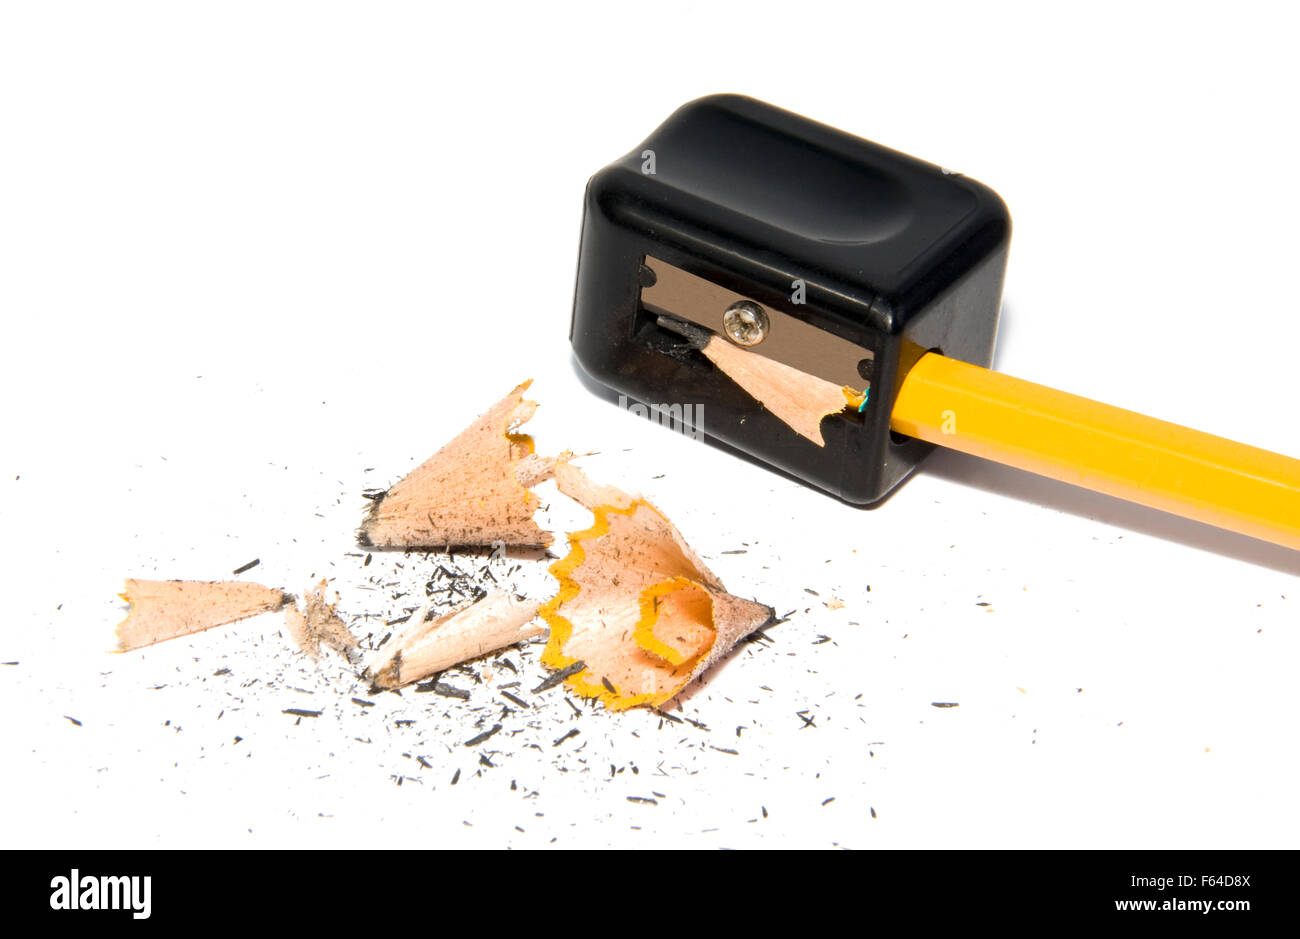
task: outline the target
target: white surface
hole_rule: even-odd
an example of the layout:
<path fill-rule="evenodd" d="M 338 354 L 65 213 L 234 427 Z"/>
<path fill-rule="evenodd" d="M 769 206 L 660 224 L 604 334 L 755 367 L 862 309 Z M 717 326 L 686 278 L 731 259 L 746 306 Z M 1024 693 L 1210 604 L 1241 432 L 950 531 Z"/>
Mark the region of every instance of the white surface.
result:
<path fill-rule="evenodd" d="M 1293 270 L 1298 236 L 1295 21 L 1279 7 L 1089 5 L 1071 15 L 1044 7 L 663 3 L 571 7 L 426 4 L 9 4 L 0 15 L 0 294 L 4 328 L 0 567 L 6 586 L 0 672 L 5 846 L 253 845 L 980 846 L 1295 846 L 1294 696 L 1300 561 L 1294 554 L 961 457 L 941 454 L 879 511 L 860 512 L 618 411 L 579 386 L 566 344 L 583 184 L 687 99 L 739 90 L 971 175 L 1000 191 L 1016 220 L 998 364 L 1005 371 L 1287 453 L 1300 454 L 1292 365 L 1300 330 Z M 367 486 L 387 486 L 527 375 L 542 409 L 531 427 L 541 449 L 601 450 L 585 463 L 595 476 L 646 492 L 735 591 L 797 614 L 719 669 L 681 707 L 711 730 L 586 709 L 580 719 L 553 693 L 488 769 L 461 744 L 482 715 L 452 700 L 406 695 L 363 710 L 345 673 L 294 659 L 271 617 L 127 656 L 108 656 L 123 576 L 220 578 L 254 556 L 263 564 L 245 577 L 300 590 L 324 573 L 344 592 L 361 574 L 349 540 Z M 283 707 L 324 709 L 297 725 Z"/>

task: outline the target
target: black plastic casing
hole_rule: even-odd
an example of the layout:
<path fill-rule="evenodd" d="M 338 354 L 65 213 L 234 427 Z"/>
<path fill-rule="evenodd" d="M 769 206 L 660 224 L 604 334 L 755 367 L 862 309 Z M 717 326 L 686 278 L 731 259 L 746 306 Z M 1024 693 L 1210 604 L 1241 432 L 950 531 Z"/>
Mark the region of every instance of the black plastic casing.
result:
<path fill-rule="evenodd" d="M 749 98 L 717 94 L 682 106 L 636 149 L 594 175 L 587 186 L 571 337 L 577 361 L 598 381 L 643 403 L 699 405 L 705 434 L 856 505 L 877 502 L 899 484 L 932 448 L 921 441 L 891 436 L 889 419 L 898 382 L 921 354 L 930 350 L 986 367 L 992 360 L 1011 226 L 1006 206 L 993 190 L 960 175 Z M 822 421 L 823 448 L 797 434 L 639 305 L 641 265 L 650 255 L 841 337 L 873 353 L 870 400 L 862 414 L 831 415 Z M 792 283 L 805 283 L 805 304 L 792 303 Z M 653 174 L 647 173 L 646 150 L 653 151 Z"/>

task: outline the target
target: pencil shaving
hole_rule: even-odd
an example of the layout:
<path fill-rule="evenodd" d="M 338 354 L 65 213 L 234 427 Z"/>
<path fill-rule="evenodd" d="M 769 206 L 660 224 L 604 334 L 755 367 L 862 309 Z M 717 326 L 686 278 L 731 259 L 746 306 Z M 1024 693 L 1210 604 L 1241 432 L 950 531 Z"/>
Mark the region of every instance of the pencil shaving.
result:
<path fill-rule="evenodd" d="M 824 417 L 841 412 L 853 402 L 852 390 L 805 373 L 788 365 L 744 350 L 714 335 L 702 352 L 718 367 L 766 408 L 797 433 L 820 447 L 826 446 L 820 425 Z"/>
<path fill-rule="evenodd" d="M 864 399 L 864 393 L 819 378 L 777 361 L 739 347 L 706 329 L 669 317 L 660 316 L 657 322 L 688 339 L 719 369 L 775 416 L 797 433 L 820 447 L 826 446 L 820 423 L 827 416 L 840 413 L 847 407 L 857 408 Z"/>
<path fill-rule="evenodd" d="M 366 671 L 366 677 L 380 688 L 396 688 L 422 679 L 453 666 L 541 634 L 546 629 L 535 620 L 539 605 L 531 601 L 522 601 L 505 592 L 493 592 L 475 602 L 463 605 L 444 615 L 428 621 L 427 607 L 416 611 L 401 632 L 386 642 Z"/>
<path fill-rule="evenodd" d="M 532 520 L 540 500 L 528 487 L 546 476 L 548 462 L 533 454 L 533 438 L 516 430 L 535 413 L 537 404 L 521 397 L 532 381 L 523 382 L 462 433 L 391 488 L 372 505 L 358 535 L 362 545 L 392 548 L 507 545 L 542 546 L 550 544 L 553 538 Z"/>
<path fill-rule="evenodd" d="M 596 484 L 567 462 L 559 461 L 552 467 L 558 489 L 594 512 L 593 526 L 569 537 L 570 553 L 549 568 L 560 584 L 559 592 L 539 611 L 552 631 L 541 661 L 553 669 L 572 669 L 578 662 L 585 666 L 565 679 L 578 694 L 600 699 L 609 709 L 620 710 L 639 705 L 662 706 L 743 638 L 772 618 L 771 608 L 730 594 L 688 546 L 674 526 L 651 503 L 610 486 Z"/>
<path fill-rule="evenodd" d="M 121 596 L 131 607 L 127 617 L 117 626 L 118 651 L 128 651 L 235 622 L 261 613 L 275 611 L 292 602 L 292 597 L 280 590 L 246 582 L 162 581 L 127 579 Z"/>
<path fill-rule="evenodd" d="M 338 613 L 336 606 L 327 602 L 324 595 L 326 582 L 323 578 L 318 585 L 304 595 L 302 611 L 296 604 L 285 606 L 286 628 L 294 642 L 301 650 L 313 659 L 319 658 L 322 646 L 332 649 L 350 662 L 356 654 L 356 640 Z"/>
<path fill-rule="evenodd" d="M 531 519 L 540 500 L 529 488 L 552 478 L 560 492 L 593 512 L 594 525 L 569 537 L 569 554 L 548 569 L 559 582 L 558 593 L 543 605 L 499 590 L 430 619 L 431 602 L 413 613 L 403 628 L 378 650 L 363 674 L 380 688 L 398 688 L 470 660 L 551 631 L 541 662 L 554 670 L 537 691 L 564 682 L 580 694 L 601 700 L 609 709 L 663 705 L 741 640 L 771 619 L 771 608 L 730 594 L 663 514 L 643 498 L 592 481 L 573 465 L 570 451 L 546 459 L 533 452 L 533 439 L 516 431 L 535 411 L 536 403 L 522 399 L 526 381 L 376 502 L 364 522 L 360 538 L 368 544 L 390 547 L 511 544 L 544 546 L 554 539 Z M 118 627 L 121 649 L 136 648 L 284 607 L 286 630 L 296 645 L 315 660 L 328 647 L 353 662 L 358 647 L 347 625 L 325 596 L 325 579 L 305 594 L 301 606 L 281 591 L 241 582 L 128 581 L 124 597 L 132 603 L 131 615 Z"/>

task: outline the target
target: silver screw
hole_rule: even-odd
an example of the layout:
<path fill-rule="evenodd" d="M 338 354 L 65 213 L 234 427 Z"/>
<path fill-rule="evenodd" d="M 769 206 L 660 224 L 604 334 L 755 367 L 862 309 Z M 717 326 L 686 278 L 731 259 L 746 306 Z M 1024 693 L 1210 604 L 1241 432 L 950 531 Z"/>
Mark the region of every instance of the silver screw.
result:
<path fill-rule="evenodd" d="M 763 341 L 769 331 L 769 318 L 763 309 L 753 301 L 741 300 L 731 305 L 723 314 L 723 323 L 726 334 L 734 342 L 742 346 L 753 346 Z"/>

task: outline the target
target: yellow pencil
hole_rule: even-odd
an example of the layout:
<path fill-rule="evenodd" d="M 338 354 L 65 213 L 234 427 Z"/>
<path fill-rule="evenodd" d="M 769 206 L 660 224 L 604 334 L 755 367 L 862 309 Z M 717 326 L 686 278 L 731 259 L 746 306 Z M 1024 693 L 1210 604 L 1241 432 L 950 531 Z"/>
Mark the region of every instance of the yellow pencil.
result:
<path fill-rule="evenodd" d="M 1012 377 L 929 352 L 914 365 L 900 384 L 891 415 L 891 428 L 899 433 L 1292 548 L 1300 550 L 1300 460 L 1270 452 Z"/>

